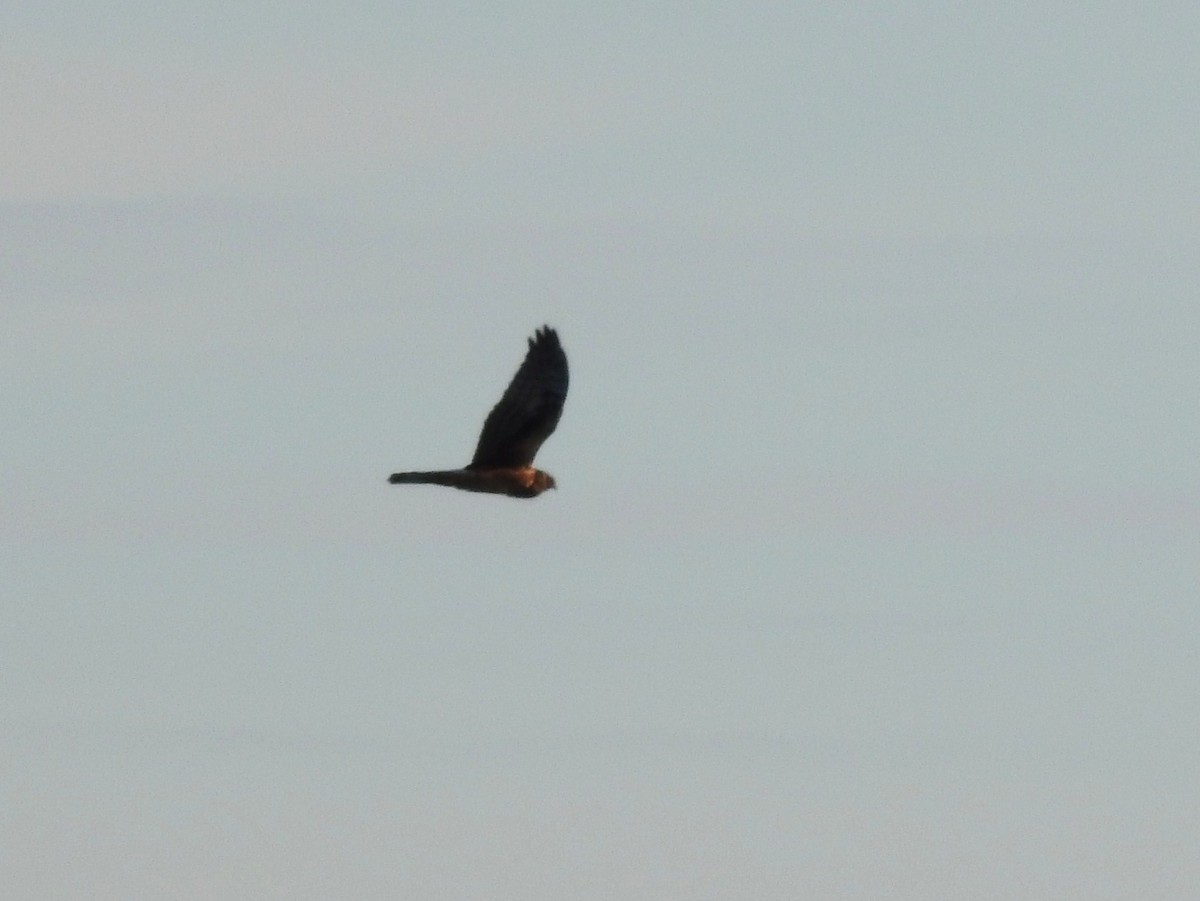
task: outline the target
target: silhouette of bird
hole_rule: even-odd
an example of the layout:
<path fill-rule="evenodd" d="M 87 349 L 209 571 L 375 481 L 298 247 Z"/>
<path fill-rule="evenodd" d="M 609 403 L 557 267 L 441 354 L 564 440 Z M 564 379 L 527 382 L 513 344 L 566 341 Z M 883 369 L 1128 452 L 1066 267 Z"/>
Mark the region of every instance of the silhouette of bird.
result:
<path fill-rule="evenodd" d="M 463 469 L 394 473 L 389 478 L 390 484 L 437 484 L 470 491 L 503 494 L 520 498 L 533 498 L 548 489 L 557 487 L 552 475 L 531 466 L 537 451 L 555 429 L 562 413 L 569 382 L 567 359 L 555 330 L 545 325 L 529 339 L 526 356 L 500 400 L 486 418 L 473 459 Z"/>

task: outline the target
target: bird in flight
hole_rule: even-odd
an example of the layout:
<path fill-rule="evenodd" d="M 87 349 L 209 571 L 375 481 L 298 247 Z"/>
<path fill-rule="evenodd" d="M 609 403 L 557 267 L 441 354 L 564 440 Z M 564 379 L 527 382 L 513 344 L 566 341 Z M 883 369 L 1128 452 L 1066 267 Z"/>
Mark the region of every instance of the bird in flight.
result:
<path fill-rule="evenodd" d="M 529 339 L 526 356 L 500 400 L 486 418 L 473 459 L 463 469 L 394 473 L 389 478 L 390 484 L 437 484 L 470 491 L 503 494 L 520 498 L 532 498 L 557 485 L 551 475 L 532 466 L 533 459 L 542 444 L 554 431 L 562 413 L 569 382 L 567 359 L 555 330 L 545 325 Z"/>

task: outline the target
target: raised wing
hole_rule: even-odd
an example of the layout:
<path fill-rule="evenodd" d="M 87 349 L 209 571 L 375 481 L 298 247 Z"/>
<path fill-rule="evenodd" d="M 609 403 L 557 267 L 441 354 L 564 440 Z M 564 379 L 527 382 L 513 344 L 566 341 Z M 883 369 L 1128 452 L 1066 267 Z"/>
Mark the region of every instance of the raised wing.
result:
<path fill-rule="evenodd" d="M 554 430 L 562 413 L 569 382 L 567 359 L 555 330 L 547 326 L 539 330 L 528 341 L 528 350 L 525 358 L 506 390 L 485 421 L 474 456 L 468 468 L 521 467 L 530 465 L 541 445 Z"/>

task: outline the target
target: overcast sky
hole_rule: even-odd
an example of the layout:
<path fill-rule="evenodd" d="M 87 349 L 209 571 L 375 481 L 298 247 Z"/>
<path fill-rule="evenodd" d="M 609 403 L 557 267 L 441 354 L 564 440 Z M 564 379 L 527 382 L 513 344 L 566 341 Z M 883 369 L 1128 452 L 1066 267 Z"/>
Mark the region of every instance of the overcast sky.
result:
<path fill-rule="evenodd" d="M 0 893 L 9 898 L 966 899 L 1187 898 L 1200 882 L 1199 426 L 1200 12 L 1194 4 L 726 4 L 249 4 L 67 2 L 11 4 L 0 13 L 0 379 L 6 423 L 0 452 Z M 385 482 L 390 471 L 463 465 L 536 326 L 559 329 L 573 377 L 563 421 L 538 458 L 560 487 L 531 502 Z"/>

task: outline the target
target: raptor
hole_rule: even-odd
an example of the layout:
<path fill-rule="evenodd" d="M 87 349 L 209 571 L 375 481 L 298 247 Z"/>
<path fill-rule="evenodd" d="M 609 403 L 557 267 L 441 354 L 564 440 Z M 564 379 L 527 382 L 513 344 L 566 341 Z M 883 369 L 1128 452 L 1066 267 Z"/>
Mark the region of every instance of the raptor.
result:
<path fill-rule="evenodd" d="M 553 476 L 532 466 L 533 460 L 542 444 L 554 431 L 561 416 L 569 384 L 567 359 L 556 331 L 545 325 L 529 339 L 526 356 L 500 399 L 485 420 L 474 456 L 468 465 L 460 469 L 393 473 L 388 480 L 392 484 L 436 484 L 470 491 L 501 494 L 521 498 L 532 498 L 556 486 Z"/>

